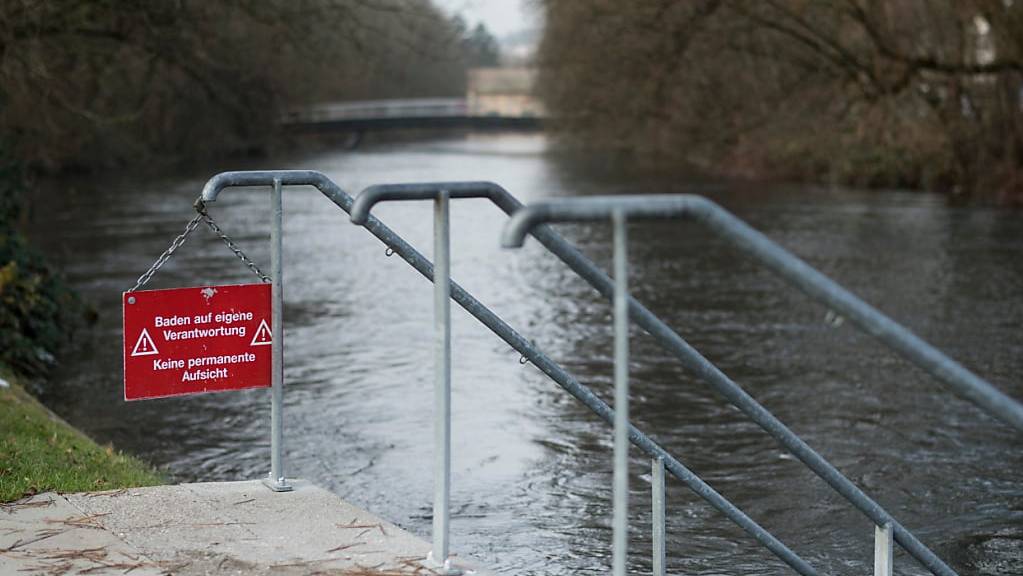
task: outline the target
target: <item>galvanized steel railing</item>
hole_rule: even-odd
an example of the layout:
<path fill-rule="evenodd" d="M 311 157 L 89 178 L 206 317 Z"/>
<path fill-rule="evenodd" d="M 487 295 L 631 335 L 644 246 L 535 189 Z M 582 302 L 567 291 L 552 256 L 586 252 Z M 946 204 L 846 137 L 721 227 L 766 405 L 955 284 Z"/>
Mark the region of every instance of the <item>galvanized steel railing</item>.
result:
<path fill-rule="evenodd" d="M 449 202 L 451 197 L 447 190 L 417 191 L 377 189 L 366 191 L 357 197 L 350 212 L 352 223 L 363 225 L 367 222 L 371 208 L 376 203 L 383 201 L 433 200 L 434 206 L 434 272 L 438 277 L 448 279 L 448 282 L 434 282 L 435 374 L 435 492 L 433 516 L 433 549 L 429 558 L 448 573 L 452 572 L 449 555 L 450 444 L 450 379 L 451 375 L 450 270 Z M 457 198 L 474 198 L 487 197 L 484 191 L 470 191 Z"/>
<path fill-rule="evenodd" d="M 952 390 L 1019 430 L 1023 432 L 1023 406 L 902 326 L 886 316 L 708 199 L 690 195 L 650 195 L 622 197 L 596 197 L 539 202 L 516 213 L 506 229 L 505 243 L 521 243 L 527 230 L 543 222 L 571 220 L 580 221 L 608 219 L 615 213 L 633 219 L 663 219 L 684 217 L 699 221 L 811 297 L 829 306 L 851 320 L 860 328 L 949 386 Z"/>
<path fill-rule="evenodd" d="M 1023 430 L 1023 408 L 1003 394 L 1001 398 L 1011 406 L 995 409 L 1001 393 L 866 304 L 709 201 L 696 197 L 684 197 L 680 205 L 660 206 L 648 213 L 642 203 L 649 199 L 637 199 L 623 208 L 642 217 L 653 217 L 666 210 L 703 219 L 716 230 L 729 234 L 734 243 L 750 252 L 811 295 L 829 304 L 963 395 Z M 934 574 L 945 576 L 956 573 L 876 503 L 663 322 L 633 298 L 625 298 L 629 316 L 680 359 L 683 364 L 751 418 L 878 526 L 878 551 L 885 533 Z M 312 185 L 365 227 L 428 279 L 433 280 L 434 267 L 426 258 L 368 212 L 374 201 L 387 198 L 487 197 L 510 216 L 523 206 L 499 185 L 485 182 L 466 182 L 373 186 L 360 193 L 363 208 L 325 175 L 314 171 L 224 172 L 211 178 L 203 189 L 202 200 L 212 203 L 223 188 L 237 186 L 298 185 Z M 641 431 L 628 424 L 628 440 L 653 458 L 654 552 L 654 568 L 664 569 L 663 472 L 664 468 L 798 572 L 812 576 L 816 570 L 741 511 Z M 613 424 L 615 411 L 452 280 L 448 282 L 452 299 L 605 421 Z M 611 279 L 572 245 L 542 224 L 528 232 L 602 294 L 611 298 L 614 289 Z M 521 214 L 513 224 L 521 233 L 553 215 L 547 207 L 563 208 L 550 203 L 535 206 Z M 601 218 L 594 209 L 568 206 L 567 211 L 587 219 Z M 598 206 L 601 215 L 609 206 Z M 279 444 L 272 449 L 280 455 Z"/>
<path fill-rule="evenodd" d="M 956 392 L 1019 430 L 1023 430 L 1023 406 L 813 268 L 708 199 L 690 195 L 649 195 L 576 198 L 535 203 L 515 212 L 505 228 L 502 241 L 505 247 L 520 247 L 530 229 L 548 222 L 610 220 L 614 223 L 615 300 L 615 352 L 616 408 L 628 409 L 628 330 L 623 324 L 625 301 L 627 297 L 627 219 L 649 219 L 690 218 L 701 222 L 811 297 L 824 303 L 848 317 L 860 328 L 944 382 Z M 891 574 L 893 539 L 935 574 L 950 575 L 956 573 L 892 517 L 829 464 L 821 459 L 825 472 L 836 481 L 831 485 L 875 522 L 875 574 Z M 624 576 L 624 540 L 627 529 L 625 522 L 627 503 L 622 495 L 616 501 L 616 575 Z M 616 491 L 627 492 L 625 479 L 616 481 Z M 628 415 L 620 414 L 615 427 L 624 426 Z"/>

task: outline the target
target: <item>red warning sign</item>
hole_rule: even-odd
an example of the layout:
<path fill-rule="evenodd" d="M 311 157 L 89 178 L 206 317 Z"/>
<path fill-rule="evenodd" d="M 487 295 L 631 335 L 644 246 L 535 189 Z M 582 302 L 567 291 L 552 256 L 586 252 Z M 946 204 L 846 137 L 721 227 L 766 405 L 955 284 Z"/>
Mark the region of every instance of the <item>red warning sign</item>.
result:
<path fill-rule="evenodd" d="M 267 283 L 127 292 L 123 294 L 124 398 L 130 400 L 270 386 L 272 333 L 270 328 L 271 288 Z"/>

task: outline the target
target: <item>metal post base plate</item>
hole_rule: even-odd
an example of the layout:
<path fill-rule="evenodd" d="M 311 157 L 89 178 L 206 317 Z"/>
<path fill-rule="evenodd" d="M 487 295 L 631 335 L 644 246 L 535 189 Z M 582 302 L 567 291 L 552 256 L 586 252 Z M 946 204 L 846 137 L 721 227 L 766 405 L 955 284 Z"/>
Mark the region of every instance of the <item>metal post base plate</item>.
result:
<path fill-rule="evenodd" d="M 431 550 L 423 562 L 424 566 L 436 574 L 446 576 L 460 576 L 465 573 L 460 569 L 452 566 L 450 557 L 441 562 L 436 561 L 433 557 L 433 553 Z"/>
<path fill-rule="evenodd" d="M 275 492 L 286 492 L 293 491 L 293 487 L 287 483 L 286 478 L 281 478 L 276 481 L 272 480 L 270 477 L 262 478 L 262 483 L 272 491 Z"/>

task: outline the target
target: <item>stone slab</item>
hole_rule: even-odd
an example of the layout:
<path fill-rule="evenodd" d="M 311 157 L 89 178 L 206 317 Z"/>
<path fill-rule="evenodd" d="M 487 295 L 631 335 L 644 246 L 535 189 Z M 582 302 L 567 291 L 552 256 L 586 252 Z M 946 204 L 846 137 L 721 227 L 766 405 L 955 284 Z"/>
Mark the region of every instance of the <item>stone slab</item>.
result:
<path fill-rule="evenodd" d="M 183 576 L 222 574 L 292 575 L 309 574 L 367 576 L 375 574 L 435 574 L 423 566 L 430 544 L 308 482 L 295 480 L 293 492 L 274 493 L 257 481 L 187 484 L 68 495 L 44 494 L 0 511 L 0 575 L 33 573 L 68 574 L 124 574 L 128 569 L 132 575 L 171 574 Z M 456 558 L 455 565 L 467 574 L 484 574 L 476 566 Z"/>
<path fill-rule="evenodd" d="M 123 574 L 127 572 L 143 576 L 167 575 L 169 568 L 144 556 L 135 548 L 102 527 L 99 517 L 86 515 L 62 496 L 52 493 L 44 493 L 26 500 L 0 507 L 0 575 L 27 574 L 61 575 L 66 574 Z"/>

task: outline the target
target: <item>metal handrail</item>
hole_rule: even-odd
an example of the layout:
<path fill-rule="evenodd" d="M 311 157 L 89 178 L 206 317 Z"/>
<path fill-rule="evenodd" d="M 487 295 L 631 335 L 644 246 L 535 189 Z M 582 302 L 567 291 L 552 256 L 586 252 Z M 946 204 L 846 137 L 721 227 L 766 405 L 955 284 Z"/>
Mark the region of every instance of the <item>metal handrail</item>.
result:
<path fill-rule="evenodd" d="M 740 527 L 776 556 L 803 576 L 817 576 L 817 571 L 812 566 L 720 494 L 652 439 L 634 426 L 629 425 L 629 440 L 652 458 L 662 460 L 665 468 L 700 497 Z M 614 411 L 594 393 L 455 282 L 450 281 L 451 297 L 454 301 L 607 423 L 613 423 Z M 271 186 L 276 178 L 285 186 L 309 185 L 316 188 L 345 212 L 351 214 L 353 199 L 325 175 L 317 171 L 282 170 L 272 171 L 224 172 L 211 177 L 204 186 L 201 197 L 204 202 L 214 202 L 224 187 Z M 429 280 L 433 281 L 433 266 L 430 261 L 374 216 L 369 215 L 364 227 Z M 520 203 L 497 185 L 486 183 L 490 196 L 503 210 L 509 199 L 519 208 Z M 451 192 L 452 196 L 481 183 L 452 183 L 443 187 Z M 547 230 L 552 235 L 571 248 L 564 240 Z M 542 230 L 537 230 L 533 235 L 539 238 Z"/>
<path fill-rule="evenodd" d="M 431 565 L 438 566 L 443 574 L 452 575 L 457 571 L 452 568 L 449 553 L 450 452 L 451 340 L 450 297 L 450 229 L 449 206 L 451 197 L 448 191 L 440 189 L 425 193 L 421 191 L 397 191 L 378 188 L 373 190 L 366 190 L 357 196 L 350 213 L 352 223 L 360 225 L 365 224 L 372 206 L 382 201 L 403 201 L 432 200 L 434 207 L 434 260 L 435 274 L 443 281 L 434 283 L 435 373 L 435 412 L 434 416 L 435 442 L 433 533 L 433 548 L 428 559 Z M 486 197 L 485 191 L 472 194 L 461 194 L 459 198 Z"/>
<path fill-rule="evenodd" d="M 628 305 L 631 318 L 680 359 L 683 364 L 756 422 L 819 476 L 879 526 L 891 525 L 895 540 L 934 574 L 951 575 L 955 573 L 884 510 L 723 373 L 663 322 L 636 300 L 629 298 Z M 525 357 L 607 422 L 612 422 L 613 411 L 591 392 L 455 283 L 451 282 L 453 299 Z M 743 528 L 799 572 L 805 574 L 815 573 L 813 569 L 741 512 L 714 491 L 658 445 L 630 425 L 630 441 L 655 458 L 663 458 L 665 468 Z M 351 198 L 321 173 L 309 171 L 224 172 L 210 179 L 203 191 L 203 199 L 211 202 L 224 187 L 267 185 L 276 176 L 286 185 L 313 185 L 348 213 L 353 213 Z M 610 278 L 569 243 L 545 226 L 540 226 L 530 233 L 603 295 L 610 296 L 613 288 Z M 420 191 L 425 197 L 433 190 L 446 189 L 452 197 L 479 196 L 480 191 L 507 214 L 515 213 L 523 205 L 499 185 L 487 182 L 413 184 L 371 187 L 365 190 Z M 432 264 L 375 218 L 370 218 L 365 227 L 426 277 L 432 280 Z"/>
<path fill-rule="evenodd" d="M 606 219 L 611 211 L 618 211 L 631 218 L 654 219 L 689 217 L 701 222 L 811 297 L 830 306 L 851 320 L 860 328 L 943 382 L 954 391 L 1018 430 L 1023 432 L 1023 405 L 1008 396 L 902 326 L 875 309 L 710 200 L 695 195 L 644 195 L 624 197 L 591 197 L 584 199 L 564 199 L 537 203 L 514 215 L 506 230 L 505 245 L 521 244 L 528 229 L 535 225 L 557 218 L 570 218 L 575 221 Z"/>
<path fill-rule="evenodd" d="M 830 486 L 878 526 L 890 525 L 896 542 L 933 573 L 943 576 L 956 574 L 879 504 L 867 495 L 830 463 L 672 329 L 638 301 L 629 297 L 630 317 L 699 377 L 749 417 Z M 524 206 L 503 187 L 491 182 L 441 182 L 433 183 L 371 186 L 359 194 L 359 198 L 373 191 L 409 194 L 418 192 L 425 199 L 433 190 L 446 189 L 454 197 L 478 197 L 480 192 L 488 192 L 487 197 L 509 215 L 515 214 Z M 529 231 L 536 239 L 605 297 L 612 298 L 614 287 L 610 277 L 568 242 L 547 226 L 540 226 Z M 870 307 L 721 208 L 716 208 L 736 222 L 753 238 L 761 238 L 775 247 L 785 260 L 795 260 L 863 307 Z M 886 319 L 889 323 L 912 335 L 893 321 Z M 920 366 L 933 374 L 928 366 Z M 940 351 L 933 351 L 944 358 Z"/>
<path fill-rule="evenodd" d="M 646 196 L 619 196 L 550 200 L 529 205 L 515 212 L 503 231 L 502 245 L 517 248 L 533 228 L 549 222 L 586 221 L 611 219 L 615 225 L 616 270 L 624 274 L 625 266 L 617 261 L 624 258 L 625 220 L 629 218 L 656 219 L 691 217 L 702 222 L 810 296 L 846 314 L 856 325 L 943 381 L 960 394 L 1018 429 L 1023 429 L 1023 406 L 858 298 L 710 200 L 694 195 L 650 195 Z M 882 538 L 893 539 L 935 574 L 956 574 L 951 569 L 878 505 L 821 458 L 834 482 L 829 481 L 839 492 L 874 520 L 877 530 L 878 549 L 883 549 Z M 615 278 L 621 283 L 615 292 L 616 300 L 623 297 L 625 278 Z M 886 560 L 889 574 L 891 560 L 889 543 Z"/>

